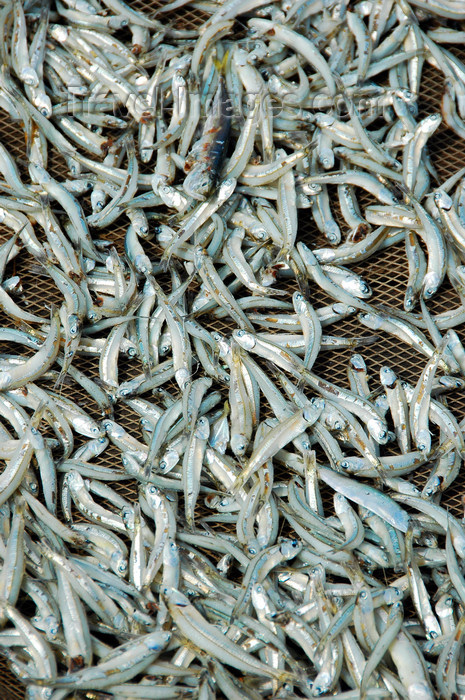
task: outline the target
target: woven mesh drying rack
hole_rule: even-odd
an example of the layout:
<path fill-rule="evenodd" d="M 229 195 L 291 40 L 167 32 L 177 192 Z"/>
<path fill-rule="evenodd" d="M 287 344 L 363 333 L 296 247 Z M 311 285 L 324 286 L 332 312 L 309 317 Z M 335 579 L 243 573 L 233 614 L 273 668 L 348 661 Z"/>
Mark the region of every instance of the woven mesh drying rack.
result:
<path fill-rule="evenodd" d="M 399 243 L 351 269 L 363 276 L 373 289 L 372 303 L 402 308 L 407 276 L 404 244 Z M 381 365 L 390 365 L 404 380 L 416 382 L 424 365 L 424 359 L 399 341 L 381 332 L 377 344 L 360 347 L 359 351 L 364 358 L 370 374 L 377 384 Z M 49 277 L 37 276 L 37 270 L 30 269 L 30 261 L 21 254 L 8 266 L 7 273 L 21 276 L 27 310 L 44 316 L 44 306 L 60 300 L 60 294 Z M 465 143 L 447 127 L 441 126 L 429 141 L 429 152 L 441 182 L 464 166 Z M 337 350 L 321 352 L 314 371 L 322 377 L 348 388 L 347 367 L 349 358 L 354 350 Z M 425 63 L 419 108 L 419 119 L 439 111 L 443 85 L 442 76 L 433 68 Z M 0 140 L 17 160 L 21 171 L 24 166 L 26 155 L 23 131 L 20 126 L 12 123 L 4 112 L 0 112 Z M 24 700 L 24 689 L 20 682 L 9 670 L 5 661 L 0 658 L 0 700 Z M 443 496 L 442 503 L 459 519 L 463 514 L 462 497 L 465 493 L 465 469 Z M 299 238 L 313 248 L 327 244 L 313 223 L 310 210 L 302 210 L 299 223 Z M 179 28 L 190 29 L 197 27 L 208 17 L 199 11 L 183 8 L 177 12 L 166 15 L 167 21 L 174 22 Z M 452 287 L 447 282 L 429 304 L 430 311 L 435 314 L 457 306 L 460 302 Z M 141 439 L 138 416 L 125 406 L 116 406 L 115 420 Z M 335 326 L 334 334 L 353 336 L 372 335 L 370 331 L 359 323 L 356 318 L 349 318 Z M 112 240 L 119 252 L 123 251 L 126 221 L 119 220 L 102 236 Z M 458 391 L 448 394 L 448 405 L 460 421 L 465 415 L 465 391 Z M 58 179 L 66 177 L 67 165 L 56 151 L 50 150 L 48 171 Z M 98 375 L 98 360 L 91 358 L 81 358 L 74 364 L 92 377 Z M 150 11 L 164 4 L 161 0 L 135 0 L 129 4 L 135 9 Z M 136 498 L 136 489 L 129 482 L 115 484 L 116 490 L 131 501 Z M 311 289 L 311 302 L 317 307 L 330 303 L 331 299 L 318 289 Z M 229 333 L 235 324 L 212 318 L 209 327 L 224 333 Z M 83 398 L 75 384 L 64 384 L 63 393 L 78 403 Z M 119 464 L 116 449 L 110 446 L 96 461 L 108 465 L 115 456 L 115 464 Z M 122 381 L 141 370 L 128 364 L 121 366 L 120 374 Z M 408 477 L 420 486 L 426 481 L 427 473 L 420 470 Z M 344 234 L 345 224 L 337 209 L 337 196 L 331 197 L 335 216 Z M 332 512 L 332 492 L 322 491 L 325 511 Z M 85 408 L 96 418 L 100 418 L 97 408 L 86 395 Z M 371 197 L 359 189 L 357 193 L 362 208 L 371 202 Z M 465 62 L 465 47 L 448 46 L 461 60 Z M 148 254 L 155 257 L 159 251 L 154 244 L 144 242 Z M 0 243 L 4 242 L 12 233 L 0 225 Z M 465 341 L 465 326 L 455 328 L 461 338 Z M 286 285 L 290 296 L 296 288 L 291 282 Z M 6 323 L 5 315 L 0 310 L 0 324 Z M 0 353 L 6 350 L 5 344 L 0 344 Z M 206 509 L 200 503 L 199 516 Z M 84 692 L 73 697 L 85 698 Z M 81 515 L 76 511 L 76 521 Z"/>

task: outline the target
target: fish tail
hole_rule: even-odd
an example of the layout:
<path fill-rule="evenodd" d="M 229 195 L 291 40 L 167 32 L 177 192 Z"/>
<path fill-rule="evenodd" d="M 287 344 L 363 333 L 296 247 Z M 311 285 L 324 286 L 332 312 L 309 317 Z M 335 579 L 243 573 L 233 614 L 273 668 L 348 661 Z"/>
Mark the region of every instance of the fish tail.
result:
<path fill-rule="evenodd" d="M 229 50 L 227 50 L 224 55 L 220 62 L 217 58 L 213 58 L 213 63 L 215 67 L 219 74 L 224 76 L 226 71 L 226 68 L 229 56 Z"/>

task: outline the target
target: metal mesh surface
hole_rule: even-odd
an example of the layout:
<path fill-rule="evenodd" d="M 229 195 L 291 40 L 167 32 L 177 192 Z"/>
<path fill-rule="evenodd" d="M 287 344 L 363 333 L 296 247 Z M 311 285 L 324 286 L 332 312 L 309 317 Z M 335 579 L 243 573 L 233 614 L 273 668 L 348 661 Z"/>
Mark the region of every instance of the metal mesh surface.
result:
<path fill-rule="evenodd" d="M 403 242 L 370 258 L 368 262 L 352 266 L 353 270 L 363 276 L 373 289 L 372 303 L 402 308 L 407 278 L 407 267 Z M 381 332 L 379 340 L 375 344 L 360 347 L 357 351 L 364 357 L 374 386 L 379 385 L 379 370 L 382 365 L 389 364 L 403 379 L 415 383 L 424 367 L 424 358 L 403 343 Z M 21 253 L 10 265 L 7 273 L 20 276 L 24 290 L 23 306 L 30 312 L 46 317 L 51 303 L 60 301 L 60 294 L 49 277 L 41 276 L 36 269 L 31 269 L 26 254 Z M 429 141 L 429 152 L 441 182 L 463 166 L 464 145 L 462 140 L 443 124 Z M 316 374 L 335 383 L 348 388 L 347 369 L 348 361 L 354 349 L 338 349 L 321 353 L 314 368 Z M 439 111 L 442 92 L 442 77 L 433 67 L 424 65 L 420 117 Z M 4 112 L 0 112 L 0 139 L 17 160 L 20 170 L 24 168 L 26 152 L 22 127 L 10 122 Z M 21 683 L 9 670 L 5 661 L 0 658 L 0 700 L 22 700 L 25 694 Z M 459 519 L 463 514 L 462 496 L 465 492 L 465 472 L 463 471 L 444 495 L 442 503 Z M 328 245 L 313 223 L 310 209 L 300 214 L 299 238 L 313 248 Z M 190 30 L 198 26 L 208 17 L 200 11 L 183 8 L 164 17 L 176 27 Z M 452 287 L 446 283 L 428 305 L 429 310 L 435 314 L 457 306 L 461 303 Z M 117 405 L 114 419 L 128 431 L 141 439 L 138 416 L 125 405 Z M 346 336 L 365 336 L 373 334 L 354 318 L 348 318 L 328 332 Z M 100 237 L 112 239 L 120 252 L 122 252 L 127 221 L 121 219 Z M 56 152 L 50 149 L 48 170 L 58 179 L 67 177 L 67 169 L 64 159 Z M 465 391 L 448 393 L 448 405 L 460 421 L 465 415 Z M 75 363 L 77 368 L 92 377 L 98 376 L 98 359 L 81 357 Z M 111 466 L 120 466 L 118 450 L 111 445 L 96 462 Z M 63 393 L 78 403 L 83 399 L 77 386 L 70 380 L 63 385 Z M 164 4 L 156 0 L 134 0 L 131 4 L 132 8 L 148 11 Z M 319 288 L 312 288 L 310 301 L 317 307 L 332 302 Z M 129 481 L 114 486 L 121 495 L 131 500 L 136 497 L 136 489 Z M 121 366 L 121 378 L 125 379 L 140 372 L 138 365 L 128 362 Z M 222 320 L 211 318 L 209 326 L 221 332 L 229 332 L 234 326 Z M 85 395 L 85 408 L 93 417 L 99 418 L 97 406 L 92 404 L 91 398 Z M 416 484 L 422 485 L 428 476 L 420 470 L 409 476 Z M 333 196 L 332 203 L 336 217 L 344 235 L 344 222 L 338 214 L 337 197 Z M 324 504 L 332 511 L 332 491 L 322 491 Z M 157 252 L 155 244 L 143 242 L 149 255 L 155 257 Z M 368 203 L 369 195 L 358 190 L 361 208 Z M 465 60 L 465 49 L 453 46 L 453 51 L 461 60 Z M 0 227 L 0 244 L 11 235 L 9 230 Z M 461 339 L 465 341 L 465 326 L 456 329 Z M 0 311 L 0 324 L 9 321 L 4 313 Z M 290 296 L 296 287 L 290 283 L 286 283 Z M 5 345 L 0 343 L 0 352 L 5 351 Z M 207 510 L 200 504 L 202 516 Z M 210 524 L 223 529 L 224 524 Z"/>

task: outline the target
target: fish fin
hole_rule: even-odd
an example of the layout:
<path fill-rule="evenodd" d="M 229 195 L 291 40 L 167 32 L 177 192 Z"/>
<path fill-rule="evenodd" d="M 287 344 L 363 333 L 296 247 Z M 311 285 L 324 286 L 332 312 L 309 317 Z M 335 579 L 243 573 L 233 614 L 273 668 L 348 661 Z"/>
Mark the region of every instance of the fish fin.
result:
<path fill-rule="evenodd" d="M 229 56 L 229 50 L 227 50 L 224 55 L 221 61 L 216 58 L 212 59 L 214 65 L 216 69 L 219 74 L 224 76 L 225 74 L 227 64 Z"/>

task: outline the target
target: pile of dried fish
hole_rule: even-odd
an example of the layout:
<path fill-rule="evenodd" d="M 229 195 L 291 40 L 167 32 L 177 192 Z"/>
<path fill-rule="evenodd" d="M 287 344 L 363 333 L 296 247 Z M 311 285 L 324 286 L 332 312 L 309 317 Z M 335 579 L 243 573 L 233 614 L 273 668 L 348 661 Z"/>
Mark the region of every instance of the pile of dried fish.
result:
<path fill-rule="evenodd" d="M 24 131 L 27 156 L 17 159 L 6 141 L 0 145 L 0 217 L 4 236 L 0 251 L 0 418 L 0 651 L 32 700 L 182 698 L 410 698 L 465 698 L 465 526 L 440 502 L 460 472 L 465 450 L 462 421 L 448 408 L 448 396 L 465 388 L 465 350 L 455 328 L 465 322 L 465 169 L 440 182 L 427 143 L 442 122 L 465 140 L 465 67 L 452 47 L 465 41 L 463 0 L 226 0 L 170 1 L 145 14 L 120 0 L 0 0 L 0 119 Z M 381 330 L 417 354 L 423 370 L 413 384 L 387 366 L 370 379 L 362 354 L 352 354 L 347 370 L 350 389 L 319 377 L 314 363 L 327 351 L 378 343 Z M 367 282 L 349 267 L 402 242 L 408 276 L 404 309 L 381 307 Z M 11 263 L 22 261 L 55 291 L 34 314 Z M 419 117 L 424 66 L 433 66 L 443 91 L 442 112 Z M 461 300 L 458 306 L 434 315 L 426 303 L 448 282 Z M 317 226 L 322 239 L 303 241 L 298 212 Z M 369 331 L 358 338 L 340 334 L 354 314 Z M 83 358 L 96 358 L 97 374 L 78 369 Z M 410 480 L 419 470 L 427 477 L 422 491 Z M 140 430 L 124 424 L 129 411 L 138 418 Z M 316 289 L 330 302 L 315 306 Z M 124 250 L 115 234 L 124 228 Z M 57 170 L 57 152 L 67 167 Z M 197 25 L 182 22 L 194 13 Z"/>

